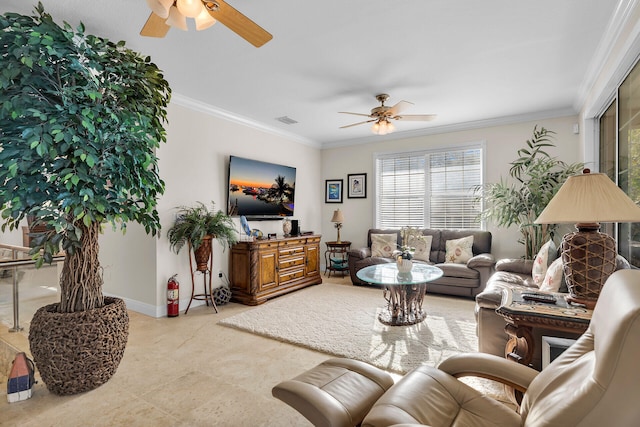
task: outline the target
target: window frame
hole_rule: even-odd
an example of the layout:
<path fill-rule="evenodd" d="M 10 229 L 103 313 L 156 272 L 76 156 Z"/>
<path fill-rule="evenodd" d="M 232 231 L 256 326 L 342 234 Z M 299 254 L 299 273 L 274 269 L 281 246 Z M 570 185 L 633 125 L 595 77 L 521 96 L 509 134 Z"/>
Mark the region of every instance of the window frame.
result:
<path fill-rule="evenodd" d="M 411 156 L 425 156 L 425 178 L 423 199 L 424 211 L 423 222 L 420 228 L 430 228 L 431 221 L 429 212 L 431 208 L 431 198 L 429 194 L 429 188 L 431 181 L 431 175 L 428 171 L 428 157 L 429 155 L 461 151 L 472 149 L 480 149 L 479 186 L 482 186 L 485 180 L 486 156 L 486 140 L 480 140 L 467 143 L 448 146 L 442 146 L 420 149 L 399 150 L 373 153 L 373 188 L 374 210 L 373 214 L 374 228 L 382 228 L 380 214 L 380 195 L 379 191 L 380 179 L 380 172 L 378 169 L 378 164 L 379 160 Z M 484 200 L 478 197 L 474 193 L 469 195 L 475 200 L 474 204 L 478 206 L 478 213 L 484 209 Z M 486 221 L 479 219 L 477 223 L 477 227 L 467 229 L 477 229 L 486 230 Z"/>

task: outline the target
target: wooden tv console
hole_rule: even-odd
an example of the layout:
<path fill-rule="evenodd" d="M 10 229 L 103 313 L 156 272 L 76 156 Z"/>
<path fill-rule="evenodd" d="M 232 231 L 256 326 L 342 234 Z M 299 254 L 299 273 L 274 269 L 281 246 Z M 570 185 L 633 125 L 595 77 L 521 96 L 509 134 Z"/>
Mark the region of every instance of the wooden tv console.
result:
<path fill-rule="evenodd" d="M 251 242 L 239 242 L 232 247 L 230 261 L 230 281 L 233 301 L 249 305 L 255 305 L 262 304 L 268 299 L 308 286 L 322 283 L 320 271 L 320 235 L 306 235 L 264 240 L 255 240 Z"/>

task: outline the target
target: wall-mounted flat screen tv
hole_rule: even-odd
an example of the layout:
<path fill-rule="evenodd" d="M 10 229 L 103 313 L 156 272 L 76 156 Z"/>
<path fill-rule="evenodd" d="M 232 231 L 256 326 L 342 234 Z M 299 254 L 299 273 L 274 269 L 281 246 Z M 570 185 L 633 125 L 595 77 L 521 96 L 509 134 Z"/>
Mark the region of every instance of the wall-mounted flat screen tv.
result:
<path fill-rule="evenodd" d="M 292 167 L 235 156 L 230 156 L 229 162 L 228 187 L 228 214 L 234 216 L 244 216 L 250 219 L 258 220 L 263 219 L 276 219 L 287 216 L 293 216 L 294 210 L 296 168 Z"/>

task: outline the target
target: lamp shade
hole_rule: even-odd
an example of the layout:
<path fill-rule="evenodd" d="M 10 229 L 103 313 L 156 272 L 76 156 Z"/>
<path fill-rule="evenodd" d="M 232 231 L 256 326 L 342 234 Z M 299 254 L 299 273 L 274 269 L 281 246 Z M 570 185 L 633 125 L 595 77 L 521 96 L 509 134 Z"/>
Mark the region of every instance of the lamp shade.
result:
<path fill-rule="evenodd" d="M 341 223 L 344 222 L 344 218 L 343 214 L 340 209 L 338 209 L 334 211 L 333 216 L 331 220 L 331 222 L 337 223 Z"/>
<path fill-rule="evenodd" d="M 379 118 L 372 126 L 372 133 L 380 135 L 385 135 L 391 133 L 395 130 L 395 126 L 385 118 Z"/>
<path fill-rule="evenodd" d="M 170 8 L 175 0 L 146 0 L 149 7 L 155 14 L 164 19 L 168 18 Z"/>
<path fill-rule="evenodd" d="M 590 173 L 586 172 L 581 175 L 570 176 L 535 221 L 536 224 L 585 223 L 612 222 L 640 222 L 640 207 L 629 198 L 607 175 L 600 173 Z"/>
<path fill-rule="evenodd" d="M 196 18 L 201 12 L 204 8 L 203 4 L 202 4 L 201 0 L 176 0 L 176 6 L 182 15 L 191 18 Z"/>
<path fill-rule="evenodd" d="M 588 308 L 593 308 L 597 301 L 599 294 L 607 279 L 616 270 L 616 242 L 610 235 L 598 231 L 600 222 L 640 222 L 640 209 L 607 175 L 599 173 L 592 174 L 586 169 L 583 174 L 569 177 L 535 221 L 538 224 L 576 223 L 577 231 L 564 235 L 561 244 L 561 254 L 565 279 L 569 292 L 568 301 L 581 304 Z"/>
<path fill-rule="evenodd" d="M 216 23 L 217 21 L 214 19 L 206 8 L 202 8 L 202 10 L 199 15 L 195 18 L 196 28 L 197 31 L 200 31 L 210 27 Z"/>
<path fill-rule="evenodd" d="M 166 20 L 166 24 L 184 31 L 188 31 L 187 23 L 186 21 L 186 17 L 180 13 L 176 6 L 171 6 L 168 19 Z"/>

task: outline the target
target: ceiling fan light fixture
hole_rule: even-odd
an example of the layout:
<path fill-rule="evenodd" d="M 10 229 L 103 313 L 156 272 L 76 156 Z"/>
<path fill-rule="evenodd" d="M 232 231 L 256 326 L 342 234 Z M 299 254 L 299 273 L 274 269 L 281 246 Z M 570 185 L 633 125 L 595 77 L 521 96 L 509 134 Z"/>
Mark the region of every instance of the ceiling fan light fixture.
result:
<path fill-rule="evenodd" d="M 175 0 L 146 0 L 148 6 L 155 14 L 164 19 L 168 18 L 170 9 Z"/>
<path fill-rule="evenodd" d="M 187 17 L 196 20 L 195 26 L 197 30 L 202 30 L 211 26 L 218 21 L 242 38 L 257 48 L 272 40 L 273 36 L 246 16 L 223 0 L 145 0 L 152 10 L 140 32 L 140 36 L 161 38 L 165 37 L 172 26 L 188 32 Z M 203 13 L 206 9 L 209 13 L 210 17 Z"/>
<path fill-rule="evenodd" d="M 205 8 L 203 8 L 199 15 L 195 18 L 196 30 L 199 31 L 209 28 L 217 22 Z"/>
<path fill-rule="evenodd" d="M 176 5 L 181 14 L 187 17 L 191 18 L 195 18 L 205 9 L 201 1 L 201 0 L 176 0 Z"/>
<path fill-rule="evenodd" d="M 380 135 L 385 135 L 391 133 L 395 130 L 395 126 L 390 122 L 386 119 L 379 119 L 373 124 L 372 128 L 372 132 L 375 134 Z"/>
<path fill-rule="evenodd" d="M 395 131 L 395 127 L 392 122 L 386 121 L 387 123 L 387 133 L 391 133 Z"/>
<path fill-rule="evenodd" d="M 180 13 L 176 6 L 172 6 L 169 11 L 169 15 L 166 21 L 166 24 L 172 27 L 174 27 L 184 31 L 188 31 L 187 23 L 186 20 L 186 16 Z"/>
<path fill-rule="evenodd" d="M 396 129 L 392 122 L 398 120 L 405 121 L 429 121 L 434 119 L 437 115 L 431 114 L 405 115 L 398 114 L 403 110 L 414 104 L 407 101 L 400 101 L 393 106 L 389 107 L 383 104 L 388 100 L 389 95 L 385 94 L 380 94 L 375 97 L 381 105 L 371 109 L 370 113 L 360 113 L 340 111 L 341 114 L 348 114 L 367 117 L 371 119 L 339 127 L 342 129 L 373 122 L 371 130 L 374 134 L 385 135 L 393 132 Z"/>
<path fill-rule="evenodd" d="M 372 126 L 372 132 L 375 134 L 379 134 L 380 126 L 380 125 L 377 120 Z"/>

